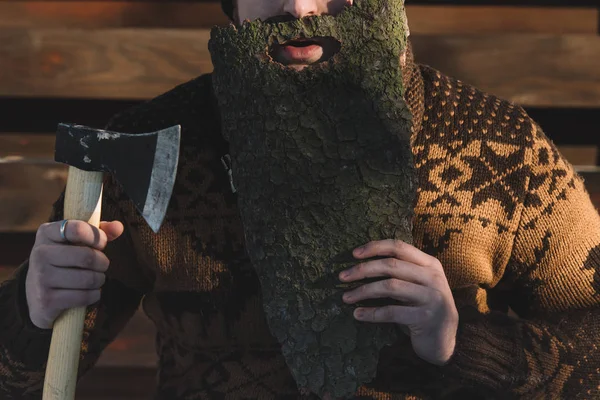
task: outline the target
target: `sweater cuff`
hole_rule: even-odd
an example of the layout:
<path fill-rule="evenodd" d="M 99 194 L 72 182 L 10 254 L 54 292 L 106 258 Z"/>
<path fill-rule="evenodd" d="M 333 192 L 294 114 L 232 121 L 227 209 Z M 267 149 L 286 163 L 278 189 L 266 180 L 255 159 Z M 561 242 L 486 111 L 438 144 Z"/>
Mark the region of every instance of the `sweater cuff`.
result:
<path fill-rule="evenodd" d="M 444 376 L 481 392 L 488 392 L 497 394 L 508 390 L 519 382 L 515 372 L 520 370 L 524 361 L 522 348 L 519 344 L 517 338 L 519 320 L 499 312 L 491 312 L 487 314 L 480 313 L 475 307 L 470 306 L 459 310 L 459 323 L 454 354 L 442 368 Z"/>
<path fill-rule="evenodd" d="M 53 329 L 42 329 L 35 326 L 30 319 L 25 292 L 25 280 L 28 268 L 28 262 L 24 262 L 18 269 L 14 277 L 0 285 L 0 343 L 8 352 L 13 360 L 18 360 L 31 367 L 42 368 L 47 359 Z"/>

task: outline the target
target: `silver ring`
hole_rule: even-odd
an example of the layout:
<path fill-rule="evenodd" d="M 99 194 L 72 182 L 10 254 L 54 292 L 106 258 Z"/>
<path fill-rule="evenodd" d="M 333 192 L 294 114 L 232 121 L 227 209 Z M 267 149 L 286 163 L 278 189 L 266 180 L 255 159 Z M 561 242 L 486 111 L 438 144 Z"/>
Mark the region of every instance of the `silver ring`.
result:
<path fill-rule="evenodd" d="M 67 224 L 69 221 L 66 219 L 65 219 L 60 226 L 60 235 L 63 241 L 65 242 L 69 242 L 69 241 L 66 237 L 65 233 Z"/>

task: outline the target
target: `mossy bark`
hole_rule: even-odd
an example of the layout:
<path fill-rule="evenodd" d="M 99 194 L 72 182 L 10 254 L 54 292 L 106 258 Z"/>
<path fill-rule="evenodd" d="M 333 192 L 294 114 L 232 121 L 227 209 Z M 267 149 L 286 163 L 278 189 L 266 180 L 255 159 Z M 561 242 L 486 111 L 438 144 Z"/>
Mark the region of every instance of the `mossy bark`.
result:
<path fill-rule="evenodd" d="M 344 289 L 337 277 L 339 271 L 356 263 L 350 254 L 353 248 L 373 240 L 396 238 L 412 243 L 412 218 L 416 187 L 416 176 L 410 146 L 411 115 L 403 98 L 404 90 L 399 58 L 406 45 L 405 16 L 402 2 L 391 0 L 360 0 L 336 17 L 312 17 L 285 23 L 246 22 L 242 26 L 214 27 L 209 45 L 214 65 L 213 84 L 221 111 L 223 133 L 230 143 L 233 175 L 249 256 L 261 281 L 264 308 L 271 331 L 282 345 L 282 351 L 299 387 L 323 397 L 328 394 L 335 398 L 351 397 L 359 386 L 374 379 L 380 350 L 397 340 L 398 328 L 390 324 L 373 324 L 358 322 L 352 316 L 354 307 L 344 304 L 341 299 Z M 266 53 L 270 44 L 301 37 L 327 36 L 340 41 L 341 50 L 329 61 L 297 71 L 272 61 Z"/>

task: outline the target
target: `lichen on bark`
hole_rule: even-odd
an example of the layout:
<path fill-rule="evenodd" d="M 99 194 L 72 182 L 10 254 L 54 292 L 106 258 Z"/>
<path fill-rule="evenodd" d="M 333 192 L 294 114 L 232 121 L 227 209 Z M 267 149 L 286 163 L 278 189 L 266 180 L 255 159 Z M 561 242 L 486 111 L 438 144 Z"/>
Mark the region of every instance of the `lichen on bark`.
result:
<path fill-rule="evenodd" d="M 416 186 L 416 177 L 410 146 L 411 115 L 405 102 L 400 55 L 406 48 L 407 36 L 403 2 L 395 0 L 360 0 L 337 16 L 309 17 L 289 22 L 267 23 L 260 21 L 246 22 L 239 26 L 217 27 L 212 30 L 209 45 L 214 67 L 213 84 L 221 113 L 223 134 L 230 144 L 233 175 L 248 253 L 261 282 L 264 309 L 271 331 L 281 344 L 282 352 L 299 388 L 311 391 L 322 397 L 328 394 L 335 398 L 349 398 L 360 386 L 374 379 L 380 350 L 397 340 L 398 329 L 390 324 L 373 324 L 358 322 L 352 316 L 354 307 L 344 304 L 341 298 L 345 288 L 337 278 L 339 271 L 357 263 L 350 255 L 353 248 L 373 240 L 400 239 L 412 244 L 412 220 Z M 341 43 L 341 49 L 328 61 L 297 71 L 272 61 L 266 51 L 271 45 L 296 38 L 333 37 Z"/>

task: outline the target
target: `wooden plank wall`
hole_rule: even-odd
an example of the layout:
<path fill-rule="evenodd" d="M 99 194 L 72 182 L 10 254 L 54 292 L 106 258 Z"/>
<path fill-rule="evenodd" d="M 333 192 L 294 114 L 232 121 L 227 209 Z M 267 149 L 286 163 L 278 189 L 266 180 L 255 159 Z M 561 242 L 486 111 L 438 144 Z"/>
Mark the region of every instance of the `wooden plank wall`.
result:
<path fill-rule="evenodd" d="M 181 3 L 107 2 L 63 3 L 50 1 L 41 3 L 27 2 L 0 2 L 0 56 L 4 63 L 0 77 L 0 96 L 120 99 L 145 99 L 155 96 L 192 77 L 213 70 L 206 46 L 212 21 L 221 24 L 227 22 L 215 3 Z M 430 64 L 501 96 L 527 106 L 580 107 L 600 107 L 600 85 L 596 63 L 600 48 L 597 32 L 598 10 L 593 8 L 573 8 L 450 6 L 413 6 L 408 8 L 417 57 L 424 63 Z M 44 15 L 50 15 L 49 23 L 45 23 Z M 189 17 L 201 14 L 197 20 Z M 60 9 L 70 10 L 61 14 Z"/>
<path fill-rule="evenodd" d="M 65 168 L 53 162 L 53 133 L 58 122 L 70 121 L 100 127 L 117 111 L 158 95 L 183 82 L 212 70 L 207 44 L 211 26 L 229 23 L 216 1 L 102 1 L 69 0 L 21 1 L 0 0 L 0 280 L 28 255 L 37 226 L 46 219 L 50 206 L 66 182 Z M 525 107 L 574 164 L 596 165 L 596 146 L 600 132 L 600 7 L 597 1 L 490 0 L 468 1 L 409 1 L 407 11 L 417 60 Z M 101 365 L 127 367 L 149 366 L 154 362 L 147 321 L 140 317 L 103 358 Z M 586 175 L 596 193 L 600 193 L 596 173 Z M 144 341 L 141 349 L 132 347 L 131 336 Z M 129 351 L 129 362 L 123 362 L 123 350 Z"/>

